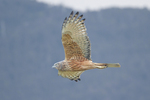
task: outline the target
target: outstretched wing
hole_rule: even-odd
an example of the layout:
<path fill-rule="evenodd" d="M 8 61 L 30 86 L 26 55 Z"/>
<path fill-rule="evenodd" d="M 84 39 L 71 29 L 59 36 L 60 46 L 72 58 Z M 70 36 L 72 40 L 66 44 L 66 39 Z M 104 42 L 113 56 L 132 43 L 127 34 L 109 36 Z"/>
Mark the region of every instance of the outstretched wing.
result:
<path fill-rule="evenodd" d="M 86 28 L 84 24 L 85 19 L 80 19 L 84 16 L 82 15 L 77 18 L 77 17 L 79 14 L 79 12 L 77 12 L 73 17 L 73 11 L 72 11 L 68 19 L 67 20 L 67 16 L 65 19 L 63 23 L 62 30 L 62 42 L 64 47 L 65 55 L 65 59 L 67 60 L 71 58 L 76 58 L 76 59 L 80 57 L 84 57 L 90 60 L 91 60 L 91 57 L 90 42 L 86 32 Z"/>
<path fill-rule="evenodd" d="M 58 75 L 60 75 L 65 78 L 69 78 L 68 79 L 77 81 L 80 80 L 80 75 L 85 71 L 63 71 L 59 70 L 58 73 Z"/>

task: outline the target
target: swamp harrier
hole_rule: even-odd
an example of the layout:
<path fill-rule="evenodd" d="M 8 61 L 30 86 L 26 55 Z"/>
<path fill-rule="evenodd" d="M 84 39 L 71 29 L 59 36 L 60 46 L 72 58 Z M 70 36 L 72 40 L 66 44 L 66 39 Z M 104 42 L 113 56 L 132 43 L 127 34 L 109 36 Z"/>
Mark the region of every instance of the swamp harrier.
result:
<path fill-rule="evenodd" d="M 53 65 L 53 68 L 56 68 L 58 71 L 58 75 L 60 75 L 65 78 L 67 78 L 71 80 L 75 80 L 77 83 L 78 79 L 80 82 L 80 76 L 84 71 L 97 68 L 98 69 L 103 69 L 109 67 L 120 67 L 120 64 L 118 63 L 96 63 L 92 62 L 91 57 L 91 48 L 89 38 L 87 35 L 86 30 L 86 28 L 84 24 L 85 19 L 80 19 L 84 16 L 82 15 L 78 17 L 79 13 L 78 11 L 73 17 L 73 10 L 68 18 L 66 17 L 63 23 L 62 28 L 62 43 L 64 47 L 65 55 L 65 60 L 58 62 Z"/>

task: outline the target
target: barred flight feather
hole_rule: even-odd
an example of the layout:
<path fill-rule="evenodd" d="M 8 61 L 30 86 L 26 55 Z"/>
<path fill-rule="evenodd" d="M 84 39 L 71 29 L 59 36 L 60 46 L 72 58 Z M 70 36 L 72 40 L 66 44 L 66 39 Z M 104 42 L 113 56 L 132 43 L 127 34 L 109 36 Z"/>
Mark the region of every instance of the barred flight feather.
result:
<path fill-rule="evenodd" d="M 90 60 L 91 60 L 91 51 L 90 42 L 87 35 L 86 30 L 86 28 L 84 24 L 85 19 L 81 19 L 83 20 L 80 19 L 84 16 L 82 15 L 80 15 L 77 19 L 77 17 L 79 13 L 77 12 L 72 19 L 73 13 L 72 11 L 68 19 L 65 19 L 62 30 L 62 41 L 64 48 L 65 49 L 69 49 L 67 50 L 65 50 L 65 56 L 66 58 L 64 59 L 70 59 L 71 55 L 68 56 L 68 52 L 67 54 L 68 51 L 72 52 L 70 50 L 71 48 L 72 50 L 72 46 L 71 45 L 67 45 L 73 43 L 72 45 L 75 44 L 76 42 L 76 48 L 74 47 L 73 49 L 75 49 L 74 51 L 78 51 L 79 52 L 81 50 L 80 54 L 82 55 L 77 54 L 76 52 L 72 53 L 72 56 L 78 56 L 82 56 Z M 66 38 L 66 35 L 70 36 L 70 38 Z M 80 49 L 80 50 L 77 50 L 77 48 Z"/>

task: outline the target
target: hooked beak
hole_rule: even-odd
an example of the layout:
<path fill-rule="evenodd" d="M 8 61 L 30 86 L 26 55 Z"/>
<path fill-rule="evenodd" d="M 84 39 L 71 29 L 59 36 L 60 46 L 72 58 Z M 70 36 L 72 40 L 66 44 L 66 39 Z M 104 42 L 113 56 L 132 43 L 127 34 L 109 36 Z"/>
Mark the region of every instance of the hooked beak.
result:
<path fill-rule="evenodd" d="M 56 68 L 57 67 L 53 65 L 52 68 Z"/>

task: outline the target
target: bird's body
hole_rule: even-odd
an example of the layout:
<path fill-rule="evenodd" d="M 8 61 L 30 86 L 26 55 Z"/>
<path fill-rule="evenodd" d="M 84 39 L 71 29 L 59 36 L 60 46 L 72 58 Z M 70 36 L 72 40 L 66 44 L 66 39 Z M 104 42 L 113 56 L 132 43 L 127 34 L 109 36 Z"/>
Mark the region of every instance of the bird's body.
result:
<path fill-rule="evenodd" d="M 92 62 L 91 57 L 91 48 L 89 38 L 87 35 L 86 30 L 84 23 L 85 19 L 80 19 L 84 16 L 82 15 L 77 18 L 77 17 L 79 13 L 77 12 L 73 17 L 73 11 L 72 11 L 68 19 L 66 17 L 63 23 L 62 30 L 62 43 L 64 47 L 65 55 L 65 60 L 55 63 L 53 67 L 54 68 L 58 69 L 58 75 L 60 75 L 65 78 L 70 78 L 68 79 L 77 81 L 80 80 L 80 76 L 84 71 L 97 68 L 99 69 L 103 69 L 109 67 L 120 67 L 119 63 L 114 63 L 110 64 L 104 63 L 96 63 Z"/>

